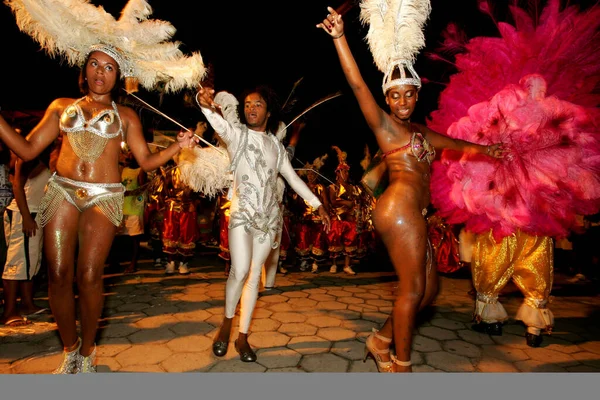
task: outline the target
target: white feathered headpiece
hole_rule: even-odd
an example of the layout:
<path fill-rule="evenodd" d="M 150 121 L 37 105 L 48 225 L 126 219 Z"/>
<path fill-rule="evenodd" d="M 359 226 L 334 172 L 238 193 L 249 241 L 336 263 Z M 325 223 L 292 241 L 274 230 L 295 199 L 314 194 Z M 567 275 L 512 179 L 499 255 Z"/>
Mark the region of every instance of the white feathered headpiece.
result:
<path fill-rule="evenodd" d="M 36 40 L 51 57 L 62 56 L 69 65 L 82 66 L 91 51 L 101 51 L 111 56 L 118 63 L 123 77 L 136 79 L 145 88 L 151 90 L 158 84 L 163 84 L 165 92 L 175 92 L 187 87 L 194 87 L 204 76 L 206 71 L 200 53 L 194 53 L 190 56 L 184 56 L 179 47 L 180 43 L 170 41 L 176 30 L 168 21 L 148 19 L 153 11 L 146 0 L 130 0 L 123 9 L 118 21 L 101 7 L 91 4 L 89 0 L 4 0 L 15 15 L 18 28 Z M 136 90 L 132 87 L 128 87 L 129 93 Z"/>
<path fill-rule="evenodd" d="M 431 11 L 430 0 L 362 0 L 360 17 L 362 24 L 368 24 L 369 28 L 366 38 L 376 65 L 381 72 L 385 74 L 382 87 L 384 94 L 392 87 L 405 84 L 421 87 L 421 81 L 413 66 L 417 54 L 425 45 L 425 38 L 423 32 L 423 28 Z"/>

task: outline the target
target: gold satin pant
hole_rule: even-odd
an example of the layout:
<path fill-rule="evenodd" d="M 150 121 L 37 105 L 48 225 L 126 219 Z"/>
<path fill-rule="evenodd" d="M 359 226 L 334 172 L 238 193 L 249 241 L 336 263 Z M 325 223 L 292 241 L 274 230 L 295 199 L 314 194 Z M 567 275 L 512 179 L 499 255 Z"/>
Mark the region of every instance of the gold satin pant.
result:
<path fill-rule="evenodd" d="M 505 311 L 497 302 L 499 293 L 511 279 L 523 294 L 525 298 L 524 305 L 531 309 L 545 309 L 553 284 L 553 239 L 546 236 L 534 236 L 519 231 L 496 242 L 491 231 L 486 233 L 477 235 L 473 248 L 472 267 L 473 284 L 477 292 L 476 318 L 489 322 L 506 319 Z M 492 320 L 486 320 L 485 306 L 489 304 L 490 310 L 487 315 L 494 314 Z M 545 325 L 550 325 L 548 316 Z M 499 306 L 502 310 L 492 310 Z M 528 321 L 523 321 L 529 326 Z"/>

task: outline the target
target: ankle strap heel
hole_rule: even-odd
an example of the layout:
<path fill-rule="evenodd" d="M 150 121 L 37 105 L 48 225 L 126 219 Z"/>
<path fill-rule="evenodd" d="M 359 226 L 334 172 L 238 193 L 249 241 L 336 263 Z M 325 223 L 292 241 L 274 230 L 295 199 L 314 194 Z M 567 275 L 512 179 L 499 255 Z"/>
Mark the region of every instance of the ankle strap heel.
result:
<path fill-rule="evenodd" d="M 391 358 L 392 362 L 397 365 L 404 367 L 408 367 L 412 365 L 412 363 L 409 359 L 409 361 L 401 361 L 396 358 L 396 356 L 392 355 Z"/>

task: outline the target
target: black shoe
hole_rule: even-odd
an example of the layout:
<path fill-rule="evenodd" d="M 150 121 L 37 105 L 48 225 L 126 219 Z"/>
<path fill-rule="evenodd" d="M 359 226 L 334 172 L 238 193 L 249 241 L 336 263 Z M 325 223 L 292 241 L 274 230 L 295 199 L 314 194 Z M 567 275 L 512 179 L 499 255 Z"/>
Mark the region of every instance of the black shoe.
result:
<path fill-rule="evenodd" d="M 487 334 L 491 336 L 502 336 L 502 324 L 498 322 L 494 323 L 489 323 L 481 322 L 476 324 L 475 324 L 471 327 L 474 331 Z"/>
<path fill-rule="evenodd" d="M 257 356 L 248 344 L 246 349 L 240 349 L 238 345 L 238 341 L 236 339 L 235 343 L 235 347 L 236 351 L 240 354 L 240 357 L 241 361 L 246 362 L 254 362 L 257 360 Z"/>
<path fill-rule="evenodd" d="M 542 342 L 542 337 L 541 335 L 537 335 L 527 332 L 526 333 L 526 344 L 531 347 L 535 348 L 540 346 Z"/>
<path fill-rule="evenodd" d="M 212 347 L 213 353 L 215 356 L 222 357 L 226 355 L 228 348 L 228 343 L 224 341 L 215 340 Z"/>

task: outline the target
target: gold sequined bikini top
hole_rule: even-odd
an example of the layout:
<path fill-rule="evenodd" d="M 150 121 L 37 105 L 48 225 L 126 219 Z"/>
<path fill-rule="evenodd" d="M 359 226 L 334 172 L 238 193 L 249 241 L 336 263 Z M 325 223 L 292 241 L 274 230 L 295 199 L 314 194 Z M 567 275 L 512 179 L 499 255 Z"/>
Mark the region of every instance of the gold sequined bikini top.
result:
<path fill-rule="evenodd" d="M 59 124 L 60 129 L 65 133 L 74 151 L 78 157 L 87 162 L 93 162 L 100 156 L 109 140 L 120 135 L 124 140 L 123 128 L 116 104 L 112 101 L 112 109 L 104 109 L 88 120 L 84 115 L 83 111 L 78 103 L 84 99 L 80 98 L 65 109 L 61 116 Z"/>

